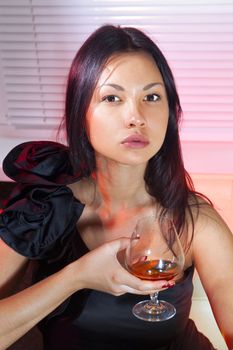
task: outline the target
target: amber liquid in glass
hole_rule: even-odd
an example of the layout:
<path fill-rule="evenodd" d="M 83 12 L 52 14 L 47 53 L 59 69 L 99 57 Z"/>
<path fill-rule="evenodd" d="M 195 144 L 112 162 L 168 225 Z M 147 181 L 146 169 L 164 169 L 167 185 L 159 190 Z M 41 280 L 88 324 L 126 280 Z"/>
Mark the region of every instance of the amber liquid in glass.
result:
<path fill-rule="evenodd" d="M 168 260 L 164 260 L 160 259 L 161 260 L 154 260 L 140 261 L 133 264 L 128 268 L 130 268 L 130 272 L 139 278 L 145 280 L 170 280 L 180 272 L 180 270 L 179 266 L 175 263 Z"/>

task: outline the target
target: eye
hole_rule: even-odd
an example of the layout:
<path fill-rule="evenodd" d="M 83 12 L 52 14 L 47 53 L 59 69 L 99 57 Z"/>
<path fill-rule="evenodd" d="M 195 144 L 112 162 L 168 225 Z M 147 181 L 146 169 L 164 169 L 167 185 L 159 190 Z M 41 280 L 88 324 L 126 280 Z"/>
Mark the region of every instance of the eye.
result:
<path fill-rule="evenodd" d="M 156 94 L 149 94 L 145 96 L 143 100 L 146 101 L 151 102 L 155 102 L 159 100 L 160 98 L 160 96 Z"/>
<path fill-rule="evenodd" d="M 104 96 L 102 99 L 102 101 L 106 101 L 104 102 L 110 103 L 119 102 L 120 100 L 121 99 L 117 96 L 113 95 L 106 95 L 108 96 Z"/>

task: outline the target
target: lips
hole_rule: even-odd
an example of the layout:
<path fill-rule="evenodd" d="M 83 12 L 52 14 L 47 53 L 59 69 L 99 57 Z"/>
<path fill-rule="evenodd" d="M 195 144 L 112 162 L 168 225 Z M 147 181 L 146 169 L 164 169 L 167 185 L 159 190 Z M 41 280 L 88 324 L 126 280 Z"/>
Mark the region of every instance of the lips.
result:
<path fill-rule="evenodd" d="M 127 147 L 132 148 L 142 148 L 146 147 L 149 143 L 148 139 L 146 138 L 142 135 L 138 134 L 133 134 L 135 135 L 131 135 L 125 138 L 121 143 L 122 144 Z"/>

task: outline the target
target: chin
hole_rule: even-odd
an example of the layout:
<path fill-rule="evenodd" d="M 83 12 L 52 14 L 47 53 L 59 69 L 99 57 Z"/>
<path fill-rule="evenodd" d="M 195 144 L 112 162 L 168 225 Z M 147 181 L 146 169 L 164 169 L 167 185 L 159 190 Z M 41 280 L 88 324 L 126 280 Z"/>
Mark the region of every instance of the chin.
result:
<path fill-rule="evenodd" d="M 142 153 L 137 152 L 133 153 L 134 152 L 126 153 L 120 154 L 120 152 L 114 154 L 106 154 L 96 152 L 96 158 L 98 161 L 106 163 L 106 162 L 124 165 L 133 166 L 137 166 L 141 165 L 142 166 L 146 166 L 149 160 L 153 157 L 155 153 L 149 152 Z"/>
<path fill-rule="evenodd" d="M 142 165 L 146 166 L 148 162 L 151 157 L 150 158 L 146 157 L 147 158 L 143 157 L 130 157 L 132 158 L 123 159 L 119 159 L 115 162 L 118 162 L 120 164 L 132 166 L 137 166 Z"/>

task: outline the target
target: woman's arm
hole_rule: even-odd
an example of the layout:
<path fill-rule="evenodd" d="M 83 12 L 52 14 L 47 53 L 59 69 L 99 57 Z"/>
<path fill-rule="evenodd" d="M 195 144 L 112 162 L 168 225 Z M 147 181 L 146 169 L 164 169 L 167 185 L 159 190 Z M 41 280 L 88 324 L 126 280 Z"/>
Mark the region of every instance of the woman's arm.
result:
<path fill-rule="evenodd" d="M 6 349 L 29 330 L 44 317 L 53 310 L 68 297 L 72 294 L 73 290 L 68 282 L 70 277 L 67 268 L 42 281 L 20 292 L 13 294 L 19 281 L 26 269 L 27 265 L 28 259 L 17 253 L 0 240 L 0 264 L 1 268 L 0 273 L 0 340 L 0 350 Z"/>
<path fill-rule="evenodd" d="M 0 300 L 0 336 L 1 342 L 0 349 L 2 350 L 8 347 L 23 335 L 42 319 L 51 312 L 73 293 L 68 281 L 68 272 L 64 268 L 63 270 L 28 288 L 18 293 L 4 299 Z"/>
<path fill-rule="evenodd" d="M 95 289 L 115 295 L 121 295 L 127 292 L 137 294 L 148 294 L 165 285 L 166 281 L 153 282 L 147 281 L 142 281 L 129 273 L 122 267 L 117 258 L 118 251 L 125 249 L 130 239 L 124 238 L 107 243 L 96 249 L 90 252 L 53 275 L 18 293 L 0 300 L 0 337 L 1 341 L 0 350 L 6 349 L 58 306 L 66 299 L 78 290 L 85 288 Z M 0 263 L 1 267 L 0 284 L 0 288 L 4 285 L 5 281 L 10 279 L 5 276 L 16 276 L 18 271 L 26 264 L 26 259 L 15 252 L 1 241 L 0 250 Z M 5 257 L 5 262 L 2 258 Z"/>
<path fill-rule="evenodd" d="M 216 321 L 229 349 L 233 349 L 233 236 L 229 229 L 225 223 L 215 210 L 207 205 L 203 205 L 200 210 L 200 214 L 196 226 L 193 244 L 193 252 L 194 262 L 212 308 Z"/>
<path fill-rule="evenodd" d="M 0 272 L 0 299 L 9 296 L 14 293 L 17 289 L 24 275 L 27 268 L 28 263 L 28 259 L 24 257 L 17 253 L 12 249 L 0 238 L 0 267 L 1 265 Z"/>

